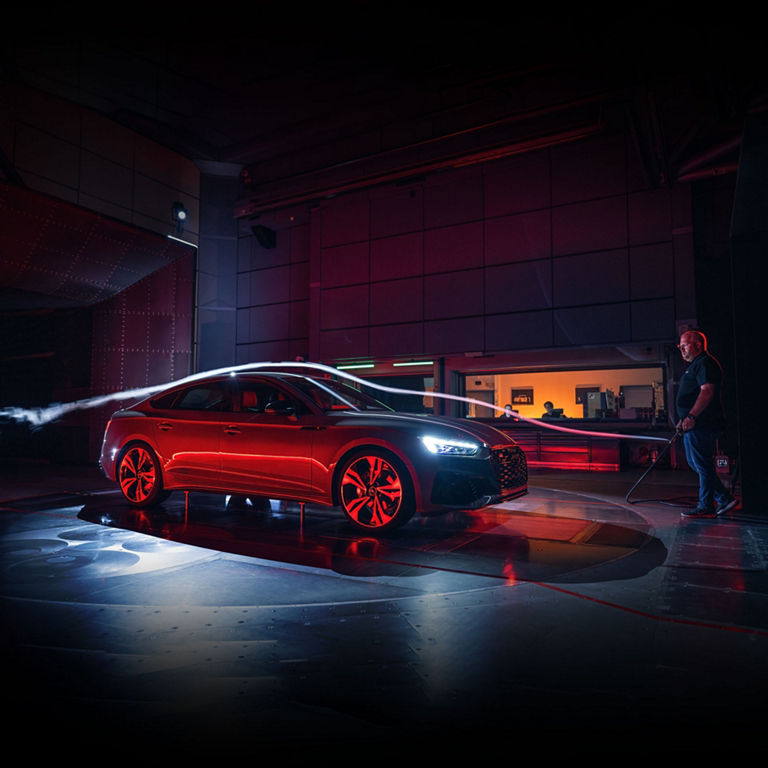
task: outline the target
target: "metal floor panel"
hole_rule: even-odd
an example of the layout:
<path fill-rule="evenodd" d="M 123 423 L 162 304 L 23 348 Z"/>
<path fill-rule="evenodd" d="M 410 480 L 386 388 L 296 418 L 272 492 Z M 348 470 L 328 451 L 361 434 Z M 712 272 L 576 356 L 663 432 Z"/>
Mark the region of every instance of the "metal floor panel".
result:
<path fill-rule="evenodd" d="M 116 493 L 98 484 L 66 483 L 35 496 L 6 490 L 1 504 L 2 600 L 8 700 L 14 702 L 12 723 L 38 726 L 44 748 L 77 734 L 78 742 L 149 749 L 160 745 L 199 754 L 255 754 L 272 743 L 290 751 L 315 747 L 338 756 L 351 747 L 406 750 L 396 734 L 410 734 L 434 756 L 468 746 L 537 744 L 550 751 L 625 749 L 688 753 L 721 747 L 737 754 L 759 735 L 768 663 L 768 525 L 755 519 L 681 520 L 677 507 L 657 501 L 629 506 L 617 492 L 632 486 L 627 476 L 556 474 L 534 476 L 528 496 L 491 508 L 416 519 L 403 529 L 378 539 L 357 534 L 336 511 L 273 502 L 269 509 L 233 504 L 216 495 L 176 493 L 154 513 L 131 511 Z"/>

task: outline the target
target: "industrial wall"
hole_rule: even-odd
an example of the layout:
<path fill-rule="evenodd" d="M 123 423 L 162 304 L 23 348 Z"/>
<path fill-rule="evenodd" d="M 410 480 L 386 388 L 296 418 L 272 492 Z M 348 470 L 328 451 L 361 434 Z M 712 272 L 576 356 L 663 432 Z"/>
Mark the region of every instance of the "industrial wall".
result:
<path fill-rule="evenodd" d="M 695 322 L 693 247 L 689 185 L 651 189 L 644 180 L 628 137 L 617 131 L 473 166 L 443 171 L 402 184 L 379 187 L 338 196 L 307 208 L 299 206 L 260 216 L 256 224 L 277 232 L 274 247 L 262 244 L 253 233 L 253 219 L 239 223 L 237 362 L 305 356 L 326 362 L 399 356 L 501 353 L 505 351 L 561 349 L 675 341 L 679 323 Z"/>
<path fill-rule="evenodd" d="M 190 214 L 183 238 L 196 242 L 199 199 L 199 171 L 191 162 L 94 112 L 17 84 L 0 82 L 0 139 L 6 182 L 25 190 L 24 200 L 65 200 L 65 209 L 77 213 L 57 235 L 54 224 L 42 220 L 51 204 L 29 212 L 29 219 L 56 247 L 34 263 L 29 262 L 41 254 L 9 253 L 7 249 L 28 247 L 28 241 L 20 236 L 3 238 L 5 263 L 16 261 L 38 271 L 40 283 L 76 268 L 79 280 L 99 286 L 103 301 L 45 307 L 44 301 L 23 313 L 4 317 L 5 332 L 0 348 L 3 372 L 12 369 L 19 386 L 3 388 L 4 404 L 46 405 L 50 401 L 65 402 L 181 378 L 192 370 L 195 248 L 166 240 L 173 231 L 172 212 L 174 202 L 182 202 Z M 56 436 L 45 438 L 45 450 L 55 458 L 92 458 L 97 454 L 106 411 L 75 414 L 56 425 Z M 136 250 L 128 247 L 130 227 L 136 227 Z M 86 265 L 81 252 L 83 242 L 89 242 L 89 259 Z M 109 290 L 118 282 L 129 287 L 117 293 Z M 34 401 L 23 400 L 30 387 L 36 394 Z M 92 232 L 99 229 L 98 248 Z"/>
<path fill-rule="evenodd" d="M 162 235 L 169 231 L 173 202 L 181 201 L 190 212 L 190 225 L 186 230 L 187 239 L 195 239 L 199 191 L 198 169 L 192 162 L 93 111 L 22 85 L 0 80 L 0 148 L 25 187 Z"/>

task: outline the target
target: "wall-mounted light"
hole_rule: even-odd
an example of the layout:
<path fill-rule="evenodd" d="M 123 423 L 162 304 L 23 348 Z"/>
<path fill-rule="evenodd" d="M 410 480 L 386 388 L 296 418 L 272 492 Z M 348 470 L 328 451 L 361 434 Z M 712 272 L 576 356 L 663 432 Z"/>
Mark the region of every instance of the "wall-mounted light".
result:
<path fill-rule="evenodd" d="M 177 233 L 183 233 L 185 223 L 188 217 L 188 213 L 182 202 L 174 202 L 172 210 L 172 220 L 175 224 Z"/>

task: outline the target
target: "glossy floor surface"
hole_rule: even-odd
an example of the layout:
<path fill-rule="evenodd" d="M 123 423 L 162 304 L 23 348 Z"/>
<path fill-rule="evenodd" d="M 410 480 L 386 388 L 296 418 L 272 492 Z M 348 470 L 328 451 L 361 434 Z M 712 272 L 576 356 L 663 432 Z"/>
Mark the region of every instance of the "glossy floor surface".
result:
<path fill-rule="evenodd" d="M 212 495 L 178 493 L 153 514 L 131 511 L 94 468 L 6 466 L 2 473 L 2 602 L 6 669 L 6 731 L 30 726 L 40 749 L 60 750 L 72 738 L 81 746 L 108 744 L 120 752 L 158 747 L 219 755 L 259 754 L 265 746 L 361 759 L 425 747 L 425 755 L 448 755 L 471 747 L 476 758 L 492 745 L 506 747 L 510 760 L 532 746 L 542 754 L 591 752 L 705 753 L 723 749 L 734 758 L 762 737 L 768 675 L 768 510 L 738 511 L 724 520 L 682 520 L 678 504 L 694 492 L 688 472 L 656 471 L 633 496 L 653 500 L 630 504 L 624 498 L 639 473 L 534 473 L 528 496 L 495 507 L 414 520 L 404 529 L 379 539 L 358 535 L 336 511 L 273 503 L 263 506 Z"/>

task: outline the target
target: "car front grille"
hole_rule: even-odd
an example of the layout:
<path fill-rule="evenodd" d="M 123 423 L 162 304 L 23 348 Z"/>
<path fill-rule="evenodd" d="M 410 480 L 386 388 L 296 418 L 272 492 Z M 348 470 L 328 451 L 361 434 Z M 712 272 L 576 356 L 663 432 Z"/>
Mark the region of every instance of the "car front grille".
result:
<path fill-rule="evenodd" d="M 491 448 L 491 464 L 496 479 L 502 490 L 519 488 L 527 483 L 528 474 L 525 453 L 517 446 L 506 446 Z"/>

